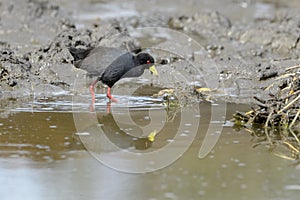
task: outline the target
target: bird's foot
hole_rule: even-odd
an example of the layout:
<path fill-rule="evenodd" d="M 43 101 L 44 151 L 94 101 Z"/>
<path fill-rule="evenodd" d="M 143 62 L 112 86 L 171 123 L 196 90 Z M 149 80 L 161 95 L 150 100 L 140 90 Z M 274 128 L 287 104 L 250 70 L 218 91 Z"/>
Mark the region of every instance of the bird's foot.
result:
<path fill-rule="evenodd" d="M 90 107 L 90 112 L 94 112 L 95 108 L 94 110 L 95 100 L 95 95 L 92 95 L 92 99 L 89 109 Z"/>
<path fill-rule="evenodd" d="M 110 114 L 111 112 L 111 102 L 108 102 L 107 105 L 107 114 Z"/>
<path fill-rule="evenodd" d="M 110 102 L 118 103 L 118 100 L 115 98 L 111 96 L 107 96 L 110 100 Z"/>
<path fill-rule="evenodd" d="M 90 112 L 94 112 L 95 111 L 94 106 L 94 104 L 92 102 L 89 107 L 90 111 Z"/>

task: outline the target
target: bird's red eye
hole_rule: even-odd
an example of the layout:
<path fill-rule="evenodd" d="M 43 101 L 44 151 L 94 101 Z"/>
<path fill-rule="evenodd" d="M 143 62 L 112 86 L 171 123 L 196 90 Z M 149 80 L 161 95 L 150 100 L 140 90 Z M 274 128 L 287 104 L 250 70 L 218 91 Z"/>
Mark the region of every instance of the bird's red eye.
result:
<path fill-rule="evenodd" d="M 151 61 L 147 60 L 147 64 L 150 64 L 150 62 Z"/>

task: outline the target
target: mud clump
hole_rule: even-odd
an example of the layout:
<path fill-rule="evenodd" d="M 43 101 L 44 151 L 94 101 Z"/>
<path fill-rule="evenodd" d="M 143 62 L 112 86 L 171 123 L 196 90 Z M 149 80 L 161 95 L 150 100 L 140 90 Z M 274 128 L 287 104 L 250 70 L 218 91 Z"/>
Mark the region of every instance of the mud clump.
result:
<path fill-rule="evenodd" d="M 12 93 L 13 88 L 17 87 L 21 87 L 21 85 L 26 85 L 30 82 L 32 77 L 30 72 L 31 66 L 30 61 L 29 63 L 29 58 L 25 56 L 20 56 L 16 55 L 16 53 L 8 49 L 4 49 L 0 50 L 0 85 L 2 89 L 1 93 L 1 97 L 5 97 L 7 94 Z M 24 93 L 26 93 L 25 91 L 24 89 Z"/>
<path fill-rule="evenodd" d="M 260 96 L 261 89 L 269 84 L 280 75 L 284 73 L 285 68 L 299 64 L 300 48 L 299 44 L 300 36 L 299 34 L 300 30 L 299 26 L 300 18 L 297 10 L 285 9 L 283 8 L 278 10 L 272 9 L 268 15 L 256 14 L 253 19 L 246 25 L 239 21 L 235 21 L 231 20 L 221 13 L 215 11 L 199 12 L 190 16 L 186 15 L 179 17 L 169 19 L 169 25 L 170 27 L 187 33 L 199 39 L 209 55 L 217 64 L 219 69 L 219 76 L 223 77 L 222 72 L 225 71 L 232 75 L 222 80 L 225 91 L 236 91 L 230 95 L 235 95 L 229 101 L 240 103 L 253 103 L 252 97 L 256 95 Z"/>
<path fill-rule="evenodd" d="M 137 42 L 129 36 L 125 29 L 109 25 L 102 25 L 98 27 L 82 29 L 77 29 L 74 24 L 67 19 L 59 17 L 59 6 L 51 4 L 47 1 L 37 1 L 31 0 L 25 3 L 25 9 L 23 9 L 24 20 L 24 24 L 29 24 L 28 28 L 37 28 L 31 26 L 31 21 L 35 21 L 36 25 L 46 18 L 55 19 L 55 26 L 50 28 L 50 32 L 53 29 L 60 31 L 52 36 L 53 38 L 47 43 L 40 45 L 37 49 L 35 44 L 29 51 L 25 51 L 27 44 L 17 45 L 13 42 L 1 41 L 0 52 L 0 74 L 1 98 L 15 98 L 24 97 L 32 95 L 48 95 L 50 96 L 58 93 L 62 94 L 62 90 L 69 91 L 74 81 L 76 74 L 80 73 L 84 77 L 85 71 L 79 72 L 72 64 L 74 59 L 68 50 L 69 47 L 92 48 L 100 45 L 119 48 L 129 50 L 140 48 Z M 7 10 L 1 14 L 7 19 L 13 15 L 18 6 L 12 5 L 1 9 Z M 0 24 L 5 28 L 6 24 Z M 52 22 L 46 24 L 51 26 Z M 21 31 L 21 34 L 26 34 Z"/>
<path fill-rule="evenodd" d="M 299 58 L 299 52 L 300 48 L 299 43 L 300 38 L 299 29 L 300 18 L 297 11 L 285 10 L 279 10 L 274 13 L 274 18 L 256 18 L 246 26 L 238 21 L 233 22 L 224 15 L 217 11 L 199 12 L 191 16 L 183 16 L 176 18 L 170 18 L 169 22 L 169 26 L 175 29 L 182 30 L 187 33 L 203 38 L 209 43 L 215 43 L 213 44 L 206 44 L 210 46 L 224 46 L 223 54 L 225 50 L 227 56 L 230 52 L 233 56 L 237 53 L 246 61 L 253 58 L 259 59 L 264 58 L 288 58 L 295 59 Z M 221 54 L 216 58 L 219 58 L 224 55 Z M 250 50 L 252 54 L 248 54 Z M 237 47 L 234 49 L 231 47 Z"/>

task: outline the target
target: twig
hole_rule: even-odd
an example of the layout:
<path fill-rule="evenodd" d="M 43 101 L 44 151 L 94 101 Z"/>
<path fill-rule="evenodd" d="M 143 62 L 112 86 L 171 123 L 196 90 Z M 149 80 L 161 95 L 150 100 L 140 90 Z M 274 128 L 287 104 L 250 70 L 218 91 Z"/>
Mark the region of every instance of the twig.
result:
<path fill-rule="evenodd" d="M 268 124 L 272 115 L 273 111 L 271 111 L 268 116 L 268 117 L 264 126 L 265 133 L 268 140 L 271 145 L 273 145 L 273 144 L 269 136 L 268 131 Z"/>
<path fill-rule="evenodd" d="M 296 95 L 300 93 L 300 90 L 299 90 L 295 92 L 291 94 L 290 94 L 287 96 L 283 98 L 280 98 L 279 101 L 283 101 L 290 98 L 291 97 Z"/>
<path fill-rule="evenodd" d="M 285 155 L 281 153 L 273 153 L 274 155 L 285 159 L 292 160 L 296 160 L 296 159 Z"/>
<path fill-rule="evenodd" d="M 294 125 L 296 121 L 299 116 L 300 112 L 300 109 L 299 109 L 296 114 L 289 126 L 289 129 L 291 129 Z M 298 140 L 297 140 L 298 142 L 300 141 Z M 298 138 L 297 137 L 297 139 L 298 139 Z"/>
<path fill-rule="evenodd" d="M 286 144 L 289 148 L 298 153 L 299 153 L 299 150 L 293 146 L 293 145 L 285 141 L 284 140 L 283 144 Z"/>
<path fill-rule="evenodd" d="M 300 99 L 300 95 L 299 95 L 288 104 L 277 113 L 280 114 L 281 113 L 292 105 L 298 100 Z"/>
<path fill-rule="evenodd" d="M 300 68 L 300 65 L 296 65 L 291 67 L 286 68 L 286 72 L 287 71 L 295 69 Z"/>
<path fill-rule="evenodd" d="M 297 74 L 295 73 L 287 73 L 289 74 L 284 74 L 276 78 L 275 80 L 278 80 L 290 77 L 290 76 L 294 76 Z"/>

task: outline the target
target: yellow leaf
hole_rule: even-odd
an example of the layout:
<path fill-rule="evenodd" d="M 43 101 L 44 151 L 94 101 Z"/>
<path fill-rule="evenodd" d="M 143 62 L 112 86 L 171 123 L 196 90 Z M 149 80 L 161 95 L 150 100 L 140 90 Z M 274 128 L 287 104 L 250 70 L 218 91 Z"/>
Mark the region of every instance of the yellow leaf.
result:
<path fill-rule="evenodd" d="M 157 131 L 155 130 L 151 132 L 148 136 L 149 141 L 153 142 L 157 133 Z"/>
<path fill-rule="evenodd" d="M 198 88 L 195 90 L 199 93 L 205 92 L 209 92 L 212 90 L 209 88 Z"/>

